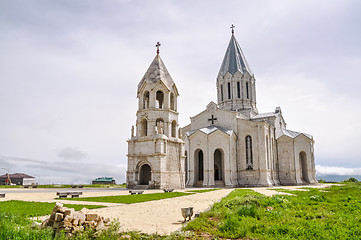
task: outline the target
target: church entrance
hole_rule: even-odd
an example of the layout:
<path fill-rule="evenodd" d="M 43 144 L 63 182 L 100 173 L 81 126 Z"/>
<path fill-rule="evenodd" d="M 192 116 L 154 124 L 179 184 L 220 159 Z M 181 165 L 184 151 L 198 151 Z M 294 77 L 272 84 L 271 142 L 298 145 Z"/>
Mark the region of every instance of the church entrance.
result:
<path fill-rule="evenodd" d="M 303 151 L 299 153 L 299 161 L 301 178 L 302 182 L 307 183 L 309 183 L 308 175 L 307 164 L 307 157 L 305 152 Z"/>
<path fill-rule="evenodd" d="M 203 175 L 204 170 L 204 166 L 203 151 L 201 150 L 196 150 L 195 154 L 196 164 L 197 170 L 195 171 L 197 174 L 197 178 L 195 178 L 199 181 L 203 181 L 204 177 L 204 173 Z"/>
<path fill-rule="evenodd" d="M 149 183 L 151 180 L 151 167 L 147 164 L 145 164 L 140 167 L 139 176 L 139 185 L 149 185 Z"/>
<path fill-rule="evenodd" d="M 214 153 L 214 179 L 215 181 L 219 181 L 223 180 L 223 155 L 221 150 L 220 149 L 216 149 Z"/>

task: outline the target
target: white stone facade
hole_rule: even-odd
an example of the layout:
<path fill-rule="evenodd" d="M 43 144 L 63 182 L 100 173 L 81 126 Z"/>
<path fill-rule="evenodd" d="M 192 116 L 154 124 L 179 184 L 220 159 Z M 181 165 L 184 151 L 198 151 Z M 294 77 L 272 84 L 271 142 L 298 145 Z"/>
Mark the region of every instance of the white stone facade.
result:
<path fill-rule="evenodd" d="M 138 86 L 138 90 L 137 97 L 139 101 L 137 115 L 136 130 L 134 134 L 134 127 L 132 127 L 132 133 L 131 137 L 128 141 L 128 154 L 127 183 L 127 188 L 153 188 L 157 189 L 162 188 L 184 188 L 185 184 L 184 167 L 184 143 L 179 137 L 178 115 L 177 108 L 177 100 L 179 96 L 176 86 L 169 74 L 158 53 Z"/>
<path fill-rule="evenodd" d="M 315 176 L 315 167 L 313 146 L 314 142 L 313 137 L 310 135 L 287 130 L 280 107 L 276 108 L 275 112 L 259 114 L 256 105 L 256 95 L 255 78 L 233 33 L 217 78 L 217 96 L 218 104 L 211 102 L 204 111 L 191 118 L 191 123 L 182 129 L 185 143 L 186 157 L 185 166 L 186 186 L 222 187 L 265 186 L 311 184 L 317 183 Z"/>
<path fill-rule="evenodd" d="M 169 74 L 158 54 L 155 58 L 138 86 L 137 97 L 139 101 L 137 115 L 136 132 L 132 127 L 132 137 L 128 141 L 128 159 L 127 188 L 169 188 L 200 187 L 236 187 L 290 185 L 312 184 L 317 183 L 315 175 L 314 142 L 312 135 L 287 130 L 280 106 L 270 113 L 258 113 L 256 105 L 256 80 L 233 33 L 217 78 L 217 97 L 218 103 L 210 102 L 204 111 L 195 116 L 191 117 L 191 123 L 181 129 L 178 128 L 177 100 L 179 96 L 176 86 Z"/>

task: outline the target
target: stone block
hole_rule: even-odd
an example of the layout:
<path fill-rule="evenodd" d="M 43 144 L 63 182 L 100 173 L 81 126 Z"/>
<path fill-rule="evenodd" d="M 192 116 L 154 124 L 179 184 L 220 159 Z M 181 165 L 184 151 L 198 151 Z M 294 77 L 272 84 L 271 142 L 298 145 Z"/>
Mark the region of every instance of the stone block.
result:
<path fill-rule="evenodd" d="M 77 226 L 73 228 L 73 232 L 83 231 L 84 229 L 84 227 L 82 226 Z"/>
<path fill-rule="evenodd" d="M 79 222 L 79 220 L 80 219 L 76 218 L 72 220 L 74 221 L 72 222 L 74 226 L 78 226 Z"/>
<path fill-rule="evenodd" d="M 63 204 L 61 203 L 56 202 L 56 203 L 53 209 L 53 212 L 57 212 L 59 209 L 63 207 Z"/>
<path fill-rule="evenodd" d="M 52 227 L 53 227 L 53 225 L 55 221 L 51 219 L 49 219 L 47 223 L 47 226 Z"/>
<path fill-rule="evenodd" d="M 97 222 L 96 229 L 98 231 L 104 228 L 104 224 L 102 220 L 101 220 Z"/>
<path fill-rule="evenodd" d="M 55 221 L 55 217 L 56 211 L 53 211 L 50 216 L 50 219 L 54 221 Z"/>
<path fill-rule="evenodd" d="M 97 221 L 98 219 L 98 215 L 97 214 L 93 214 L 89 213 L 87 214 L 86 215 L 86 220 L 89 221 Z"/>
<path fill-rule="evenodd" d="M 68 227 L 69 228 L 73 227 L 73 226 L 72 222 L 65 222 L 64 220 L 64 227 Z"/>
<path fill-rule="evenodd" d="M 62 221 L 64 217 L 63 213 L 56 213 L 55 216 L 55 221 L 57 222 Z"/>
<path fill-rule="evenodd" d="M 79 211 L 82 212 L 86 214 L 90 211 L 86 208 L 84 208 Z"/>
<path fill-rule="evenodd" d="M 55 222 L 53 226 L 54 229 L 58 229 L 63 228 L 64 224 L 64 222 Z"/>
<path fill-rule="evenodd" d="M 64 211 L 64 216 L 73 216 L 74 212 L 75 212 L 74 209 L 75 208 L 69 208 Z"/>
<path fill-rule="evenodd" d="M 64 222 L 72 222 L 73 221 L 73 217 L 69 215 L 65 216 L 64 214 L 65 218 L 64 216 Z"/>
<path fill-rule="evenodd" d="M 82 222 L 86 220 L 86 214 L 80 211 L 80 212 L 77 213 L 77 218 L 80 220 L 78 221 L 82 221 Z"/>
<path fill-rule="evenodd" d="M 109 223 L 110 222 L 110 218 L 106 217 L 108 218 L 104 218 L 103 222 L 105 223 Z"/>
<path fill-rule="evenodd" d="M 58 209 L 58 212 L 64 213 L 68 208 L 64 207 L 62 207 Z"/>

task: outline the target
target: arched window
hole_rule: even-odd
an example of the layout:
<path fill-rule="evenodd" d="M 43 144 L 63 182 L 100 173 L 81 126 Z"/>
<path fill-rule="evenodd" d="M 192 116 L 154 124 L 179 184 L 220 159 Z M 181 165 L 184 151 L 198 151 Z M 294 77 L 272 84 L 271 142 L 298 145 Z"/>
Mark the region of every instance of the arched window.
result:
<path fill-rule="evenodd" d="M 221 97 L 221 101 L 223 101 L 223 85 L 221 85 L 220 88 L 221 88 L 220 91 Z"/>
<path fill-rule="evenodd" d="M 232 83 L 228 82 L 228 99 L 231 99 L 231 84 Z"/>
<path fill-rule="evenodd" d="M 141 136 L 147 136 L 148 123 L 146 119 L 143 119 L 141 122 Z"/>
<path fill-rule="evenodd" d="M 253 162 L 252 145 L 252 140 L 251 136 L 247 135 L 245 141 L 246 139 L 246 169 L 249 170 L 253 170 Z"/>
<path fill-rule="evenodd" d="M 172 128 L 171 135 L 172 137 L 176 137 L 177 127 L 177 123 L 174 119 L 174 121 L 172 121 Z"/>
<path fill-rule="evenodd" d="M 249 84 L 250 83 L 246 82 L 246 96 L 248 100 L 249 98 Z"/>
<path fill-rule="evenodd" d="M 172 92 L 170 95 L 170 108 L 173 110 L 175 110 L 175 102 L 174 95 Z"/>
<path fill-rule="evenodd" d="M 267 169 L 270 169 L 270 162 L 269 149 L 269 145 L 268 136 L 266 136 L 266 165 Z"/>
<path fill-rule="evenodd" d="M 143 96 L 143 109 L 145 109 L 149 108 L 149 91 L 146 91 Z"/>
<path fill-rule="evenodd" d="M 156 108 L 163 108 L 164 96 L 163 92 L 161 91 L 157 91 L 156 94 Z"/>
<path fill-rule="evenodd" d="M 240 82 L 237 82 L 237 98 L 240 98 Z"/>

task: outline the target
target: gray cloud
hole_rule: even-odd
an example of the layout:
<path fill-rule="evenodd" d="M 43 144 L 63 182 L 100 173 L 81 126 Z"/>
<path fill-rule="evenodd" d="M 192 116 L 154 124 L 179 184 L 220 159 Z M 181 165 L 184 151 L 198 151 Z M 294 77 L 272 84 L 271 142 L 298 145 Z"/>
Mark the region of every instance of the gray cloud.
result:
<path fill-rule="evenodd" d="M 58 157 L 66 159 L 72 159 L 76 160 L 84 158 L 87 154 L 86 153 L 81 151 L 76 147 L 68 147 L 59 151 L 57 155 Z"/>
<path fill-rule="evenodd" d="M 216 77 L 230 37 L 230 24 L 236 24 L 235 34 L 257 79 L 257 107 L 262 112 L 273 111 L 276 106 L 281 106 L 289 128 L 313 134 L 316 141 L 316 163 L 325 166 L 357 167 L 361 158 L 360 149 L 361 126 L 357 120 L 361 117 L 357 110 L 361 103 L 360 89 L 361 31 L 359 27 L 361 3 L 355 0 L 288 1 L 284 0 L 273 1 L 263 0 L 255 2 L 232 1 L 207 1 L 207 8 L 204 1 L 72 1 L 14 0 L 0 2 L 0 110 L 0 152 L 6 156 L 18 156 L 25 159 L 37 159 L 43 164 L 26 162 L 25 167 L 16 163 L 24 160 L 0 159 L 2 165 L 10 166 L 13 171 L 33 171 L 40 176 L 49 176 L 48 172 L 60 179 L 71 181 L 81 179 L 73 168 L 61 165 L 63 159 L 76 169 L 89 165 L 95 177 L 118 165 L 126 166 L 127 142 L 131 126 L 135 124 L 135 117 L 137 105 L 136 87 L 155 55 L 155 42 L 162 42 L 161 55 L 180 92 L 179 107 L 179 121 L 181 127 L 189 123 L 189 118 L 204 110 L 209 101 L 216 101 Z M 57 154 L 65 146 L 77 146 L 81 154 L 73 153 Z M 125 169 L 114 173 L 115 177 L 124 179 Z M 56 169 L 63 172 L 57 176 Z"/>

